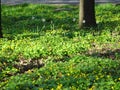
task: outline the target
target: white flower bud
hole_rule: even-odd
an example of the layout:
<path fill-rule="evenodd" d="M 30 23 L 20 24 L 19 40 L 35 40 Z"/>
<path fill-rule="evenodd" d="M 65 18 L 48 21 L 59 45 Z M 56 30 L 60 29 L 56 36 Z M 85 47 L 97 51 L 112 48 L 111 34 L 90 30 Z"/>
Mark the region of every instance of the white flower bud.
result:
<path fill-rule="evenodd" d="M 45 22 L 46 21 L 43 17 L 42 20 L 42 22 Z"/>
<path fill-rule="evenodd" d="M 73 18 L 73 22 L 77 21 L 76 20 L 76 18 Z"/>
<path fill-rule="evenodd" d="M 32 15 L 32 20 L 35 19 L 34 15 L 33 17 Z"/>

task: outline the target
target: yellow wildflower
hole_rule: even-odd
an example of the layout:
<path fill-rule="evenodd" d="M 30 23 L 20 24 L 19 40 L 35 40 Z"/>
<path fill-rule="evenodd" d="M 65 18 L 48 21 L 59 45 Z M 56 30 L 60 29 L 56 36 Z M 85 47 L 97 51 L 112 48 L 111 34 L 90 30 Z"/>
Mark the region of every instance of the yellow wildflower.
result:
<path fill-rule="evenodd" d="M 112 85 L 111 89 L 114 90 L 114 87 Z"/>
<path fill-rule="evenodd" d="M 56 89 L 57 90 L 61 90 L 62 86 L 62 84 L 59 84 Z"/>
<path fill-rule="evenodd" d="M 69 72 L 67 75 L 70 76 Z"/>
<path fill-rule="evenodd" d="M 120 78 L 117 79 L 120 80 Z"/>
<path fill-rule="evenodd" d="M 97 81 L 99 79 L 97 75 L 96 78 Z"/>
<path fill-rule="evenodd" d="M 92 87 L 87 90 L 95 90 L 95 86 L 92 86 Z"/>
<path fill-rule="evenodd" d="M 54 88 L 51 88 L 51 90 L 54 90 Z"/>
<path fill-rule="evenodd" d="M 43 88 L 39 88 L 39 90 L 43 90 Z"/>
<path fill-rule="evenodd" d="M 32 71 L 30 70 L 28 70 L 27 73 L 32 73 Z"/>

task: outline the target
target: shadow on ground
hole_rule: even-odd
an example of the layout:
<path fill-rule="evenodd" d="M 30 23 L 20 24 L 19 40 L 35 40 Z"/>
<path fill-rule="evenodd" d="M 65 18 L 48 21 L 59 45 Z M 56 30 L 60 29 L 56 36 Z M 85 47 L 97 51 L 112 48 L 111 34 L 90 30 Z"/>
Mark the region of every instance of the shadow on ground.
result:
<path fill-rule="evenodd" d="M 91 56 L 101 58 L 106 58 L 114 60 L 120 60 L 120 49 L 117 49 L 113 50 L 106 50 L 99 52 L 94 52 L 94 51 L 90 54 L 86 54 L 89 56 Z"/>

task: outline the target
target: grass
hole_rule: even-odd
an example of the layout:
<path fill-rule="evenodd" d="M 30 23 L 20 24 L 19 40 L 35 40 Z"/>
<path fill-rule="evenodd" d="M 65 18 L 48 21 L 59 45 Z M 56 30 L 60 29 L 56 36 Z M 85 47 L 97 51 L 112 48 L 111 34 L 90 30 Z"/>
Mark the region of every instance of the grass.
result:
<path fill-rule="evenodd" d="M 116 6 L 109 4 L 100 5 L 96 5 L 96 17 L 98 25 L 96 28 L 88 28 L 78 29 L 78 15 L 79 13 L 78 6 L 66 5 L 61 6 L 33 4 L 21 4 L 23 5 L 10 6 L 2 5 L 2 23 L 4 38 L 0 40 L 0 88 L 3 90 L 42 90 L 46 89 L 57 90 L 106 90 L 119 90 L 120 86 L 120 26 L 120 13 L 118 13 L 120 10 L 120 6 Z"/>

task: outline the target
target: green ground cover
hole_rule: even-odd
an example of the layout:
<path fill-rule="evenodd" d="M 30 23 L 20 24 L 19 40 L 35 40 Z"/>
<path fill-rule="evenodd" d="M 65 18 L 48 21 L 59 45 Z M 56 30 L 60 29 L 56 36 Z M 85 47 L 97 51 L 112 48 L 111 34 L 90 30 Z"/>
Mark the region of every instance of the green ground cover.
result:
<path fill-rule="evenodd" d="M 79 7 L 74 5 L 64 5 L 56 6 L 54 5 L 24 4 L 21 5 L 11 6 L 2 5 L 1 10 L 2 8 L 2 23 L 4 38 L 0 40 L 0 89 L 3 90 L 119 90 L 120 86 L 120 15 L 119 10 L 120 12 L 120 6 L 116 6 L 108 4 L 100 5 L 96 5 L 96 17 L 98 25 L 96 28 L 88 28 L 78 29 L 78 21 Z"/>

